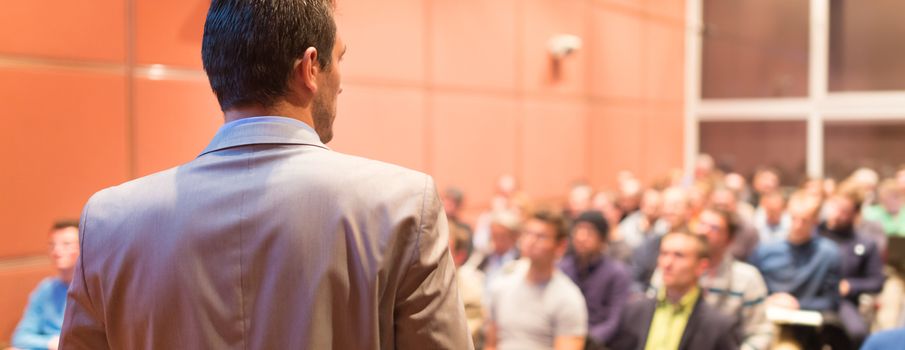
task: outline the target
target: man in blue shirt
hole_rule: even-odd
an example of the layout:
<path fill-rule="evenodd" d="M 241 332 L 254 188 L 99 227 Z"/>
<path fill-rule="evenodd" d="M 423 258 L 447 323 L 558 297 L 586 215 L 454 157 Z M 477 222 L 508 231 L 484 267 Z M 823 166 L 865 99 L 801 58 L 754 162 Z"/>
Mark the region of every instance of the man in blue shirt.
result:
<path fill-rule="evenodd" d="M 841 274 L 840 260 L 841 256 L 836 244 L 818 234 L 818 214 L 821 203 L 820 198 L 798 191 L 789 200 L 788 211 L 792 221 L 791 227 L 785 240 L 770 242 L 760 245 L 752 255 L 750 263 L 760 270 L 771 294 L 767 301 L 767 305 L 796 310 L 805 310 L 818 311 L 833 319 L 838 309 L 840 298 L 839 289 Z M 791 334 L 797 342 L 807 348 L 820 346 L 821 338 L 835 339 L 834 334 L 829 327 L 823 327 L 821 332 L 828 337 L 817 337 L 815 329 L 804 327 L 793 327 Z"/>
<path fill-rule="evenodd" d="M 58 221 L 53 226 L 49 235 L 49 242 L 50 256 L 59 274 L 55 277 L 50 277 L 43 280 L 32 293 L 22 319 L 13 334 L 12 345 L 17 348 L 24 349 L 57 349 L 62 326 L 67 292 L 73 275 L 75 265 L 79 255 L 79 240 L 78 221 Z"/>

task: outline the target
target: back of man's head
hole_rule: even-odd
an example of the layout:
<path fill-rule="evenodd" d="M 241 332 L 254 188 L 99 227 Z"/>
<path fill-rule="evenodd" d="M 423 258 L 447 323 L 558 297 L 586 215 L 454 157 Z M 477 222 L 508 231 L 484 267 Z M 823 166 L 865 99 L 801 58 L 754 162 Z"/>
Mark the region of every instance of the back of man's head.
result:
<path fill-rule="evenodd" d="M 271 107 L 286 94 L 296 60 L 302 56 L 307 48 L 314 47 L 318 52 L 317 60 L 322 69 L 328 69 L 336 34 L 336 25 L 333 18 L 333 0 L 212 0 L 205 24 L 202 45 L 202 59 L 204 68 L 223 111 L 236 107 L 255 106 Z"/>

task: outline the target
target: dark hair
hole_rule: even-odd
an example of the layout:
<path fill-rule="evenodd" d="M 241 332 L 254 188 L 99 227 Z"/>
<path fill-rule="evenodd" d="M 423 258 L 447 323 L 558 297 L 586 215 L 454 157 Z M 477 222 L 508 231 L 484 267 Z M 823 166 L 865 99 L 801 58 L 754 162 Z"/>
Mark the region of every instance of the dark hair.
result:
<path fill-rule="evenodd" d="M 586 223 L 592 226 L 600 239 L 605 243 L 607 242 L 610 229 L 608 224 L 601 211 L 594 210 L 588 210 L 580 213 L 573 223 L 572 229 L 574 230 L 579 223 Z"/>
<path fill-rule="evenodd" d="M 213 91 L 216 95 L 222 111 L 237 106 L 261 105 L 268 108 L 286 93 L 296 59 L 302 56 L 307 48 L 314 47 L 318 53 L 318 64 L 324 69 L 328 69 L 336 36 L 336 26 L 333 16 L 333 0 L 212 0 L 204 27 L 202 46 L 202 61 Z"/>
<path fill-rule="evenodd" d="M 730 239 L 730 240 L 734 238 L 739 230 L 740 226 L 740 220 L 738 216 L 735 212 L 729 211 L 719 207 L 713 206 L 709 206 L 703 211 L 708 211 L 713 213 L 720 217 L 724 222 L 726 226 L 726 230 Z"/>
<path fill-rule="evenodd" d="M 561 242 L 568 237 L 568 231 L 565 225 L 563 217 L 550 211 L 542 210 L 543 211 L 538 211 L 533 214 L 532 218 L 543 222 L 549 225 L 554 228 L 556 242 Z"/>
<path fill-rule="evenodd" d="M 51 227 L 51 232 L 71 227 L 74 228 L 79 229 L 79 221 L 72 219 L 61 219 L 56 221 L 55 221 Z"/>
<path fill-rule="evenodd" d="M 464 194 L 462 190 L 457 187 L 451 187 L 447 187 L 445 193 L 445 197 L 453 201 L 456 206 L 461 206 L 464 200 Z"/>

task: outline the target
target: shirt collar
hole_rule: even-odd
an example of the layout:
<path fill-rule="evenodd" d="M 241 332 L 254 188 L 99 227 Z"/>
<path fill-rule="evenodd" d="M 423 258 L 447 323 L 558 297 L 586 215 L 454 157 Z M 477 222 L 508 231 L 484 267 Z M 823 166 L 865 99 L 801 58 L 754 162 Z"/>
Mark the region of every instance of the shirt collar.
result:
<path fill-rule="evenodd" d="M 698 286 L 694 286 L 692 289 L 685 293 L 678 303 L 674 304 L 669 302 L 666 297 L 666 288 L 661 288 L 658 292 L 657 299 L 657 303 L 658 307 L 662 307 L 671 306 L 678 312 L 683 312 L 689 308 L 693 307 L 698 298 L 700 294 L 700 289 Z"/>
<path fill-rule="evenodd" d="M 211 142 L 200 155 L 202 155 L 223 149 L 252 144 L 301 144 L 314 146 L 326 149 L 330 149 L 321 142 L 315 130 L 305 123 L 295 119 L 277 116 L 261 116 L 244 118 L 223 124 Z"/>

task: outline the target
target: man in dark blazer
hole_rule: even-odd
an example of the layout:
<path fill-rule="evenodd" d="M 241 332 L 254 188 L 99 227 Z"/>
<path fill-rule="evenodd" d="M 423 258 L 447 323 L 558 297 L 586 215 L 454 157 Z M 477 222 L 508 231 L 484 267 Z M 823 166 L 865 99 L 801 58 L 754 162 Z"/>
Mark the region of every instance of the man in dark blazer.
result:
<path fill-rule="evenodd" d="M 646 349 L 669 350 L 732 350 L 738 348 L 739 340 L 736 320 L 708 306 L 702 297 L 698 282 L 708 265 L 708 249 L 705 237 L 683 232 L 673 232 L 662 237 L 658 266 L 663 272 L 663 279 L 664 288 L 654 297 L 645 297 L 630 304 L 624 313 L 617 336 L 608 346 L 615 350 L 642 350 Z"/>
<path fill-rule="evenodd" d="M 328 0 L 212 0 L 205 25 L 202 49 L 203 64 L 227 121 L 201 155 L 186 164 L 101 191 L 91 198 L 83 210 L 81 235 L 82 255 L 70 287 L 61 340 L 62 349 L 473 349 L 457 289 L 455 267 L 448 251 L 447 223 L 432 177 L 406 168 L 334 152 L 328 148 L 341 84 L 340 61 L 345 49 L 333 18 L 334 4 Z"/>

